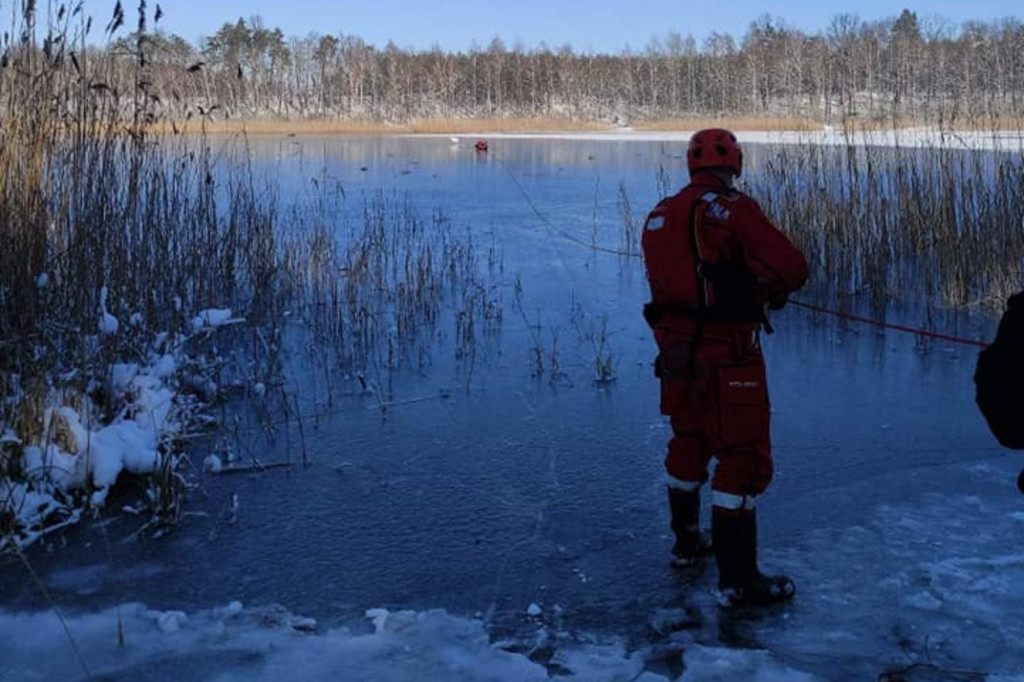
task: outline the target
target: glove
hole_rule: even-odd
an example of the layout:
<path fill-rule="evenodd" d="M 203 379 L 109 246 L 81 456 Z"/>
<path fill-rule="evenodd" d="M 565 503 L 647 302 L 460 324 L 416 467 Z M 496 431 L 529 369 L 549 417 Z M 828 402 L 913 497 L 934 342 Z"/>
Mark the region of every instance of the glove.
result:
<path fill-rule="evenodd" d="M 663 312 L 657 304 L 652 301 L 647 303 L 643 307 L 643 316 L 648 325 L 653 329 L 657 327 L 661 320 L 663 315 Z"/>
<path fill-rule="evenodd" d="M 774 311 L 782 309 L 788 303 L 788 296 L 784 294 L 774 294 L 769 297 L 767 305 L 768 309 Z"/>

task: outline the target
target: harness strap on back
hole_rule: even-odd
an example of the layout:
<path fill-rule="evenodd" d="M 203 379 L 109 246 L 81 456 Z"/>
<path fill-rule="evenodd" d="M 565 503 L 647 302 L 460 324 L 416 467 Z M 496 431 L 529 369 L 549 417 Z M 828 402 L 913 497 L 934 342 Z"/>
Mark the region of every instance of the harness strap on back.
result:
<path fill-rule="evenodd" d="M 689 218 L 689 230 L 691 253 L 693 260 L 697 291 L 696 327 L 692 343 L 689 348 L 687 362 L 687 379 L 691 381 L 696 378 L 696 371 L 697 351 L 703 339 L 708 308 L 707 291 L 708 282 L 703 272 L 703 260 L 700 247 L 699 227 L 703 225 L 703 218 L 709 205 L 718 196 L 713 192 L 708 192 L 701 196 L 692 206 Z"/>

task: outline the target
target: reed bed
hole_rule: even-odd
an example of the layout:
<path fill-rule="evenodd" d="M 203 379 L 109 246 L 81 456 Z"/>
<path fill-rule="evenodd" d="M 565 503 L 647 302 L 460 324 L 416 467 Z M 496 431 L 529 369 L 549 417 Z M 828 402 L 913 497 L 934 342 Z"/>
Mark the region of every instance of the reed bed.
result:
<path fill-rule="evenodd" d="M 220 421 L 231 426 L 219 435 L 221 466 L 236 466 L 250 455 L 249 467 L 262 468 L 269 464 L 254 453 L 275 450 L 286 459 L 272 465 L 298 463 L 292 452 L 301 447 L 301 462 L 308 462 L 303 433 L 307 425 L 360 405 L 379 408 L 382 414 L 398 399 L 393 386 L 396 375 L 419 376 L 431 369 L 441 353 L 448 353 L 458 379 L 471 382 L 479 348 L 502 325 L 503 309 L 500 284 L 493 283 L 503 273 L 503 256 L 492 247 L 485 250 L 467 233 L 455 228 L 446 213 L 436 210 L 425 215 L 405 197 L 380 190 L 364 197 L 358 216 L 352 219 L 344 198 L 293 207 L 293 221 L 305 226 L 305 238 L 290 242 L 284 258 L 288 270 L 301 274 L 297 292 L 285 299 L 293 305 L 288 315 L 281 314 L 277 325 L 236 332 L 234 348 L 250 348 L 228 366 L 221 365 L 218 383 L 246 387 L 231 398 L 230 417 Z"/>
<path fill-rule="evenodd" d="M 922 308 L 982 306 L 1000 308 L 1009 294 L 1022 288 L 1024 193 L 1024 157 L 1019 142 L 996 150 L 955 148 L 950 146 L 901 146 L 873 145 L 870 138 L 837 146 L 806 144 L 778 147 L 760 169 L 749 173 L 748 186 L 770 215 L 795 238 L 811 257 L 813 288 L 826 299 L 848 306 L 867 300 L 873 310 L 883 314 L 890 303 Z"/>
<path fill-rule="evenodd" d="M 62 446 L 60 408 L 72 408 L 91 429 L 109 424 L 132 410 L 131 399 L 112 379 L 114 367 L 128 362 L 141 365 L 187 343 L 176 384 L 175 421 L 185 432 L 199 423 L 201 401 L 214 399 L 204 383 L 224 361 L 208 337 L 194 335 L 190 320 L 204 308 L 234 308 L 253 326 L 275 324 L 291 295 L 301 290 L 303 273 L 285 259 L 290 244 L 302 241 L 301 230 L 278 219 L 271 185 L 262 185 L 240 160 L 217 158 L 205 138 L 153 137 L 146 129 L 160 115 L 155 100 L 147 95 L 141 40 L 135 91 L 127 96 L 112 97 L 102 64 L 93 64 L 73 47 L 84 43 L 88 25 L 79 8 L 52 18 L 41 49 L 36 46 L 35 3 L 25 3 L 16 19 L 18 42 L 7 41 L 0 76 L 0 296 L 0 484 L 0 525 L 13 534 L 16 511 L 9 506 L 20 483 L 60 501 L 46 522 L 58 524 L 75 515 L 77 505 L 89 506 L 89 496 L 62 492 L 48 480 L 51 472 L 24 471 L 26 447 Z M 175 523 L 186 487 L 180 469 L 181 433 L 161 433 L 161 464 L 150 478 L 149 500 L 156 523 Z"/>
<path fill-rule="evenodd" d="M 539 118 L 468 118 L 446 119 L 417 119 L 406 122 L 392 122 L 373 120 L 318 119 L 237 119 L 195 118 L 187 120 L 155 122 L 148 128 L 153 133 L 194 133 L 221 134 L 244 133 L 250 135 L 328 135 L 443 134 L 447 135 L 501 133 L 550 132 L 601 132 L 615 129 L 612 125 L 595 121 Z"/>
<path fill-rule="evenodd" d="M 208 440 L 226 439 L 238 421 L 231 410 L 254 408 L 265 424 L 301 421 L 307 392 L 320 389 L 289 376 L 289 343 L 316 350 L 329 397 L 335 379 L 427 365 L 438 326 L 447 320 L 457 357 L 473 359 L 477 336 L 501 321 L 501 301 L 482 274 L 502 266 L 493 252 L 483 261 L 473 240 L 458 234 L 441 212 L 424 221 L 405 200 L 381 194 L 366 200 L 362 218 L 348 231 L 333 222 L 332 194 L 318 184 L 309 202 L 283 210 L 274 178 L 259 178 L 252 169 L 244 134 L 215 139 L 208 135 L 154 134 L 153 129 L 174 127 L 148 89 L 144 41 L 138 41 L 134 91 L 111 94 L 114 76 L 72 48 L 83 43 L 89 24 L 78 9 L 51 19 L 42 48 L 35 45 L 35 5 L 27 2 L 16 20 L 0 71 L 0 303 L 0 548 L 17 546 L 21 532 L 15 501 L 27 488 L 51 496 L 54 511 L 39 523 L 56 526 L 79 517 L 91 491 L 64 492 L 43 472 L 25 470 L 25 450 L 63 444 L 58 409 L 70 407 L 92 428 L 112 423 L 131 410 L 131 397 L 115 386 L 113 368 L 128 363 L 144 364 L 170 352 L 180 361 L 172 382 L 180 431 L 161 435 L 161 462 L 147 484 L 152 526 L 166 527 L 178 521 L 187 489 L 185 448 L 200 432 Z M 214 330 L 193 328 L 196 314 L 209 309 L 229 309 L 238 323 Z M 145 33 L 146 3 L 139 3 L 139 33 Z M 221 437 L 206 431 L 209 424 L 220 424 Z"/>
<path fill-rule="evenodd" d="M 432 356 L 433 336 L 447 309 L 454 310 L 455 356 L 465 355 L 476 340 L 476 323 L 488 326 L 488 320 L 500 319 L 500 304 L 491 293 L 495 288 L 488 278 L 503 267 L 499 257 L 491 256 L 481 263 L 480 252 L 470 233 L 457 231 L 446 214 L 435 210 L 425 219 L 406 198 L 380 191 L 365 198 L 361 220 L 350 233 L 333 238 L 321 230 L 318 244 L 311 254 L 310 288 L 304 311 L 317 345 L 332 352 L 332 364 L 356 372 L 375 365 L 388 370 L 405 368 L 422 369 Z"/>
<path fill-rule="evenodd" d="M 736 131 L 807 131 L 822 130 L 821 122 L 803 118 L 767 117 L 687 117 L 633 122 L 632 127 L 639 131 L 692 131 L 708 128 L 724 128 Z"/>

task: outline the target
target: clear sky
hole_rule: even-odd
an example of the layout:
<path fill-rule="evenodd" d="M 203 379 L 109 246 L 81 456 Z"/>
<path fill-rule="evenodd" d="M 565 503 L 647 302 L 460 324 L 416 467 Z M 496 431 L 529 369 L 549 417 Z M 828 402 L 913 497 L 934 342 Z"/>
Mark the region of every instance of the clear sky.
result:
<path fill-rule="evenodd" d="M 965 20 L 989 21 L 1013 16 L 1024 17 L 1020 0 L 944 0 L 906 5 L 885 0 L 848 0 L 843 3 L 803 0 L 700 2 L 675 0 L 313 0 L 149 0 L 150 13 L 158 3 L 165 13 L 160 26 L 193 42 L 218 30 L 225 22 L 260 15 L 268 27 L 280 28 L 287 37 L 302 37 L 310 33 L 357 36 L 381 48 L 390 40 L 401 48 L 428 49 L 436 44 L 446 51 L 466 51 L 475 44 L 483 48 L 497 35 L 511 48 L 519 42 L 527 49 L 546 43 L 551 49 L 568 44 L 577 52 L 619 53 L 626 45 L 640 51 L 654 38 L 662 39 L 671 31 L 692 35 L 700 43 L 713 30 L 741 37 L 753 20 L 767 13 L 811 34 L 825 29 L 832 18 L 845 11 L 869 20 L 896 16 L 904 6 L 918 14 L 919 19 L 942 17 L 958 27 Z M 104 26 L 115 0 L 87 0 L 86 9 Z M 123 0 L 130 24 L 134 19 L 134 1 Z"/>

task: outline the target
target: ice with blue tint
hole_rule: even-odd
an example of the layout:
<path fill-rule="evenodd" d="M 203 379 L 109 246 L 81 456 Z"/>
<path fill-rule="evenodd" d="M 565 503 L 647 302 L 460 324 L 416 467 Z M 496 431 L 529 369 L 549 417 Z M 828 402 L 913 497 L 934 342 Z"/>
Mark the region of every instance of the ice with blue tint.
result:
<path fill-rule="evenodd" d="M 115 516 L 67 532 L 65 546 L 37 546 L 23 558 L 0 560 L 0 680 L 58 680 L 530 680 L 859 680 L 1024 680 L 1024 501 L 1013 484 L 1024 459 L 997 446 L 974 405 L 972 375 L 978 348 L 814 317 L 791 305 L 773 316 L 776 333 L 766 338 L 777 477 L 759 503 L 762 568 L 792 575 L 798 590 L 793 604 L 759 613 L 722 613 L 713 601 L 714 568 L 679 573 L 668 566 L 669 533 L 662 465 L 668 426 L 658 414 L 652 343 L 640 313 L 647 287 L 637 258 L 586 248 L 587 244 L 621 248 L 625 195 L 637 220 L 658 197 L 666 176 L 674 187 L 685 180 L 679 142 L 493 138 L 486 155 L 439 138 L 295 138 L 251 141 L 261 172 L 276 174 L 283 200 L 300 202 L 310 177 L 328 178 L 345 188 L 338 223 L 358 219 L 362 197 L 383 188 L 430 212 L 436 206 L 504 258 L 502 326 L 482 347 L 469 379 L 452 356 L 450 333 L 442 333 L 429 369 L 391 376 L 386 411 L 381 392 L 348 395 L 303 434 L 312 466 L 233 475 L 202 474 L 183 527 L 160 541 L 138 542 L 130 519 Z M 932 316 L 945 333 L 981 339 L 992 332 L 992 319 Z M 593 361 L 604 352 L 614 359 L 614 381 L 595 382 Z M 259 454 L 271 462 L 287 445 L 278 441 Z M 534 372 L 534 349 L 542 349 L 546 372 Z M 747 150 L 751 174 L 765 149 Z M 902 324 L 926 323 L 907 312 Z M 518 275 L 522 301 L 511 294 Z"/>

